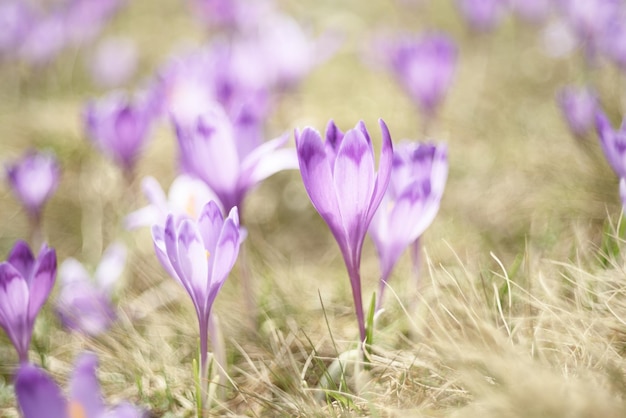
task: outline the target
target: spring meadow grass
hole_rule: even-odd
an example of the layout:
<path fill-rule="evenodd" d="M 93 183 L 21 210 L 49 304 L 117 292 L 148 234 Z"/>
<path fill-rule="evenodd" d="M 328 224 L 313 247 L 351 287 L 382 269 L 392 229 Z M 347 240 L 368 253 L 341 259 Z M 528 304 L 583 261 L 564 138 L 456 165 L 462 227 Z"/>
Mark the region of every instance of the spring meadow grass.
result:
<path fill-rule="evenodd" d="M 378 316 L 368 364 L 344 363 L 343 377 L 332 382 L 329 371 L 340 354 L 355 348 L 359 332 L 354 316 L 350 285 L 340 252 L 328 228 L 311 205 L 297 169 L 272 176 L 247 196 L 241 215 L 248 231 L 236 264 L 212 307 L 220 322 L 227 356 L 226 380 L 215 388 L 207 415 L 226 416 L 626 417 L 626 289 L 623 229 L 617 179 L 602 155 L 595 132 L 583 139 L 573 139 L 555 102 L 556 90 L 567 84 L 592 82 L 614 126 L 623 115 L 623 75 L 611 65 L 585 68 L 581 51 L 557 59 L 542 53 L 540 29 L 508 18 L 492 34 L 470 34 L 449 0 L 410 7 L 384 1 L 284 1 L 279 5 L 318 33 L 329 28 L 340 33 L 344 43 L 330 59 L 314 69 L 297 90 L 284 96 L 269 125 L 269 138 L 310 125 L 321 131 L 331 117 L 344 130 L 364 119 L 379 153 L 381 140 L 376 120 L 383 117 L 394 141 L 431 139 L 448 143 L 450 173 L 438 216 L 422 237 L 423 253 L 418 283 L 412 272 L 409 254 L 405 253 L 390 280 L 383 313 Z M 142 176 L 152 175 L 167 189 L 176 174 L 176 141 L 171 127 L 162 121 L 155 128 L 130 187 L 116 166 L 96 151 L 85 137 L 79 116 L 85 100 L 104 94 L 90 83 L 83 64 L 89 50 L 66 51 L 49 67 L 36 69 L 9 63 L 0 67 L 0 157 L 8 162 L 30 147 L 53 150 L 63 168 L 59 187 L 43 213 L 44 235 L 61 261 L 72 256 L 94 269 L 108 243 L 119 239 L 129 247 L 128 261 L 116 293 L 118 320 L 106 334 L 93 338 L 63 330 L 54 312 L 55 290 L 36 321 L 30 359 L 43 367 L 64 387 L 75 357 L 84 350 L 95 352 L 99 359 L 99 379 L 108 404 L 128 400 L 157 417 L 196 416 L 193 364 L 198 348 L 197 320 L 188 295 L 159 265 L 148 228 L 127 232 L 122 225 L 123 216 L 147 204 L 139 189 Z M 417 109 L 387 73 L 367 68 L 362 57 L 374 29 L 415 31 L 443 29 L 458 42 L 459 58 L 454 81 L 435 122 L 425 132 Z M 105 35 L 129 35 L 138 43 L 140 62 L 136 86 L 173 52 L 208 38 L 181 1 L 132 1 L 106 28 Z M 0 187 L 0 253 L 4 259 L 17 239 L 29 239 L 28 219 L 7 186 Z M 18 417 L 12 383 L 18 357 L 4 332 L 0 336 L 0 417 Z M 378 287 L 378 266 L 372 242 L 366 239 L 361 270 L 365 304 Z M 243 284 L 250 283 L 253 300 L 246 298 Z"/>

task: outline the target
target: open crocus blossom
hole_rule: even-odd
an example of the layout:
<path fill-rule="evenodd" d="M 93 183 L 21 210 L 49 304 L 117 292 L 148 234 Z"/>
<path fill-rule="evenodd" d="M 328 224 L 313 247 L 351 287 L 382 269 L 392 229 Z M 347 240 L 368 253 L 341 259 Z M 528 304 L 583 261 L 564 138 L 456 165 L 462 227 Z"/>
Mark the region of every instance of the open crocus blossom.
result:
<path fill-rule="evenodd" d="M 622 126 L 617 131 L 613 129 L 610 122 L 605 114 L 599 109 L 596 113 L 596 127 L 600 140 L 601 147 L 609 164 L 620 179 L 620 195 L 623 207 L 626 207 L 626 121 L 622 122 Z"/>
<path fill-rule="evenodd" d="M 84 353 L 77 358 L 70 382 L 69 399 L 65 398 L 60 387 L 43 369 L 29 363 L 22 364 L 18 369 L 15 380 L 15 389 L 18 405 L 24 418 L 139 418 L 145 416 L 144 412 L 138 408 L 128 403 L 122 403 L 110 409 L 106 408 L 96 376 L 96 369 L 98 362 L 96 355 L 92 353 Z"/>
<path fill-rule="evenodd" d="M 41 308 L 46 301 L 54 285 L 57 265 L 55 250 L 44 244 L 41 249 L 36 260 L 28 246 L 24 241 L 18 241 L 14 246 L 9 255 L 7 261 L 0 263 L 0 326 L 4 329 L 15 348 L 22 363 L 28 361 L 28 352 L 35 320 Z"/>
<path fill-rule="evenodd" d="M 60 169 L 56 159 L 52 154 L 29 151 L 22 158 L 14 163 L 7 166 L 7 175 L 8 181 L 14 193 L 24 206 L 32 220 L 37 223 L 39 222 L 42 210 L 45 203 L 52 195 L 58 186 L 60 174 Z"/>
<path fill-rule="evenodd" d="M 140 227 L 151 226 L 155 224 L 163 225 L 169 213 L 180 215 L 185 214 L 197 220 L 205 203 L 212 200 L 219 204 L 216 194 L 201 180 L 183 174 L 178 176 L 171 184 L 167 197 L 156 179 L 149 176 L 143 179 L 142 188 L 144 193 L 150 204 L 128 215 L 124 222 L 127 229 L 135 229 Z"/>
<path fill-rule="evenodd" d="M 297 168 L 297 159 L 294 149 L 282 148 L 289 138 L 285 135 L 262 144 L 250 151 L 241 138 L 237 138 L 231 121 L 221 107 L 216 103 L 213 107 L 209 108 L 190 123 L 174 119 L 183 172 L 197 177 L 205 182 L 218 197 L 226 211 L 235 206 L 241 208 L 245 194 L 254 186 L 266 178 L 282 170 Z"/>
<path fill-rule="evenodd" d="M 121 243 L 113 243 L 106 249 L 92 279 L 89 274 L 80 262 L 73 258 L 66 259 L 60 266 L 59 273 L 61 284 L 61 289 L 57 301 L 57 313 L 62 323 L 66 328 L 84 333 L 88 335 L 95 336 L 107 330 L 116 318 L 116 314 L 111 302 L 113 289 L 123 270 L 126 259 L 126 249 Z"/>
<path fill-rule="evenodd" d="M 393 151 L 390 134 L 382 118 L 379 122 L 382 133 L 382 148 L 378 171 L 376 172 L 372 141 L 363 122 L 359 122 L 354 129 L 349 130 L 344 134 L 336 127 L 333 121 L 328 123 L 325 142 L 316 130 L 307 127 L 300 133 L 296 132 L 295 136 L 300 169 L 304 185 L 313 205 L 328 225 L 338 243 L 344 259 L 350 279 L 361 341 L 365 341 L 366 333 L 361 291 L 360 263 L 363 243 L 369 225 L 382 199 L 390 179 Z"/>
<path fill-rule="evenodd" d="M 400 256 L 408 246 L 419 238 L 434 219 L 438 211 L 446 182 L 448 172 L 447 147 L 443 144 L 436 145 L 431 143 L 401 142 L 394 150 L 393 166 L 390 183 L 382 202 L 370 225 L 369 231 L 378 253 L 381 270 L 380 290 L 378 295 L 377 310 L 382 307 L 383 294 L 392 271 Z"/>
<path fill-rule="evenodd" d="M 133 102 L 124 93 L 115 92 L 96 102 L 89 102 L 86 106 L 84 113 L 84 121 L 86 130 L 93 143 L 106 155 L 111 158 L 128 174 L 132 173 L 138 157 L 144 144 L 148 138 L 154 110 L 151 101 L 144 97 Z"/>
<path fill-rule="evenodd" d="M 152 228 L 152 233 L 156 255 L 164 268 L 189 294 L 195 307 L 199 322 L 200 340 L 200 371 L 201 381 L 205 381 L 207 363 L 208 335 L 209 318 L 212 306 L 218 293 L 235 263 L 238 255 L 241 242 L 238 213 L 237 207 L 232 208 L 225 220 L 218 205 L 211 200 L 203 208 L 197 221 L 187 216 L 176 216 L 171 214 L 167 217 L 164 227 L 156 224 Z"/>

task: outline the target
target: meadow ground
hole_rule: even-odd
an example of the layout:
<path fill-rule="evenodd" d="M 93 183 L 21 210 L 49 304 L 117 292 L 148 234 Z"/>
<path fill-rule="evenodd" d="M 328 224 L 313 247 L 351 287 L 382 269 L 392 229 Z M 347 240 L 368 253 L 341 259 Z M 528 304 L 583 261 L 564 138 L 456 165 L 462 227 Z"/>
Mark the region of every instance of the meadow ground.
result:
<path fill-rule="evenodd" d="M 384 118 L 394 139 L 425 139 L 417 109 L 387 74 L 367 68 L 359 55 L 373 29 L 446 30 L 459 42 L 459 64 L 454 83 L 428 138 L 448 143 L 450 172 L 439 215 L 423 237 L 424 257 L 417 290 L 406 253 L 391 280 L 384 312 L 378 319 L 370 364 L 345 370 L 347 387 L 321 387 L 327 368 L 341 353 L 354 348 L 358 335 L 348 278 L 337 246 L 323 221 L 311 206 L 297 171 L 283 172 L 267 180 L 249 195 L 242 212 L 249 232 L 236 266 L 213 307 L 221 322 L 228 358 L 228 383 L 217 391 L 210 414 L 234 416 L 626 417 L 626 286 L 617 179 L 602 156 L 595 134 L 583 141 L 572 138 L 555 102 L 555 91 L 564 85 L 592 80 L 609 115 L 616 124 L 623 111 L 623 76 L 610 66 L 584 71 L 580 52 L 558 60 L 543 54 L 537 29 L 509 19 L 491 35 L 470 35 L 448 1 L 433 1 L 424 8 L 403 8 L 386 1 L 329 1 L 283 3 L 286 10 L 318 30 L 328 26 L 344 32 L 344 44 L 333 57 L 312 72 L 298 91 L 285 97 L 270 125 L 273 135 L 310 125 L 322 131 L 331 117 L 345 130 L 362 118 L 379 144 L 376 119 Z M 99 379 L 108 402 L 127 399 L 150 410 L 153 416 L 183 417 L 195 414 L 192 362 L 197 350 L 197 322 L 189 297 L 158 265 L 148 229 L 128 233 L 121 227 L 122 216 L 146 203 L 138 191 L 141 176 L 153 175 L 166 187 L 175 176 L 175 139 L 170 127 L 161 123 L 142 157 L 134 190 L 128 190 L 115 166 L 95 151 L 83 134 L 79 116 L 84 100 L 103 93 L 90 84 L 82 65 L 88 51 L 65 52 L 51 67 L 37 70 L 8 64 L 0 68 L 0 156 L 7 161 L 31 146 L 53 149 L 63 166 L 62 182 L 44 212 L 45 235 L 61 261 L 71 255 L 94 267 L 107 243 L 120 238 L 131 250 L 118 295 L 119 320 L 107 334 L 94 339 L 65 332 L 54 314 L 55 291 L 37 321 L 30 356 L 64 383 L 76 354 L 88 349 L 99 354 Z M 134 1 L 113 21 L 106 34 L 130 34 L 140 46 L 140 69 L 136 84 L 183 43 L 199 43 L 205 36 L 180 1 Z M 7 186 L 0 188 L 0 254 L 7 254 L 16 239 L 29 237 L 27 220 Z M 17 416 L 11 380 L 17 358 L 4 332 L 0 337 L 0 416 Z M 372 243 L 366 241 L 362 267 L 364 301 L 377 287 L 378 267 Z M 244 303 L 242 276 L 251 278 L 255 308 Z"/>

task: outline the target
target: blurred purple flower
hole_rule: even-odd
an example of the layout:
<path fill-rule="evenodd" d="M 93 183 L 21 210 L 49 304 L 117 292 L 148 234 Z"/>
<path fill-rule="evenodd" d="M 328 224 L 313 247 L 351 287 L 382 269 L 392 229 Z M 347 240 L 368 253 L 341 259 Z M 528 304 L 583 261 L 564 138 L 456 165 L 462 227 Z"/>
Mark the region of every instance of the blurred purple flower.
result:
<path fill-rule="evenodd" d="M 418 239 L 432 222 L 438 212 L 448 173 L 447 147 L 443 144 L 401 142 L 394 150 L 391 180 L 382 201 L 371 222 L 369 232 L 377 250 L 380 262 L 381 278 L 376 310 L 381 308 L 385 288 L 392 271 L 399 258 L 407 247 Z"/>
<path fill-rule="evenodd" d="M 125 84 L 134 74 L 137 68 L 137 49 L 135 44 L 130 38 L 107 38 L 101 42 L 96 46 L 93 54 L 90 58 L 88 65 L 92 78 L 97 85 L 108 88 L 119 87 Z"/>
<path fill-rule="evenodd" d="M 91 42 L 100 33 L 107 22 L 122 6 L 126 2 L 123 0 L 69 0 L 63 8 L 64 23 L 66 28 L 67 40 L 73 44 L 80 45 Z"/>
<path fill-rule="evenodd" d="M 0 32 L 0 57 L 13 57 L 33 24 L 34 18 L 32 13 L 28 6 L 23 1 L 17 0 L 0 2 L 0 28 L 3 28 Z"/>
<path fill-rule="evenodd" d="M 149 177 L 143 178 L 142 187 L 144 193 L 150 204 L 128 215 L 124 221 L 126 229 L 132 229 L 157 224 L 161 225 L 165 223 L 168 214 L 172 213 L 177 216 L 185 215 L 197 220 L 205 203 L 212 200 L 222 209 L 217 196 L 203 181 L 183 174 L 178 176 L 172 183 L 167 198 L 156 179 Z"/>
<path fill-rule="evenodd" d="M 601 147 L 609 164 L 620 179 L 620 197 L 622 201 L 622 205 L 626 208 L 626 120 L 622 121 L 622 126 L 617 130 L 613 129 L 610 122 L 601 109 L 598 109 L 596 115 L 596 127 L 600 140 Z"/>
<path fill-rule="evenodd" d="M 250 151 L 246 145 L 237 140 L 232 122 L 218 104 L 214 104 L 211 108 L 206 108 L 204 113 L 191 123 L 174 120 L 180 153 L 182 171 L 197 177 L 204 181 L 218 197 L 226 210 L 236 206 L 240 208 L 246 193 L 262 180 L 282 170 L 297 168 L 297 158 L 293 149 L 281 148 L 289 138 L 286 135 L 262 144 Z"/>
<path fill-rule="evenodd" d="M 431 34 L 420 38 L 410 37 L 398 40 L 390 47 L 389 56 L 389 64 L 398 82 L 419 106 L 427 117 L 431 118 L 442 101 L 452 81 L 456 66 L 457 56 L 457 49 L 453 41 L 445 35 Z"/>
<path fill-rule="evenodd" d="M 32 220 L 38 223 L 40 219 L 44 204 L 53 195 L 57 188 L 60 176 L 60 168 L 54 155 L 48 153 L 29 151 L 18 160 L 12 164 L 7 165 L 7 178 L 10 186 L 16 196 L 24 206 Z"/>
<path fill-rule="evenodd" d="M 41 249 L 36 260 L 28 246 L 24 241 L 17 241 L 9 255 L 7 261 L 0 263 L 0 326 L 4 329 L 15 348 L 22 363 L 28 362 L 28 352 L 35 320 L 41 308 L 46 301 L 55 282 L 57 264 L 55 251 L 44 244 Z"/>
<path fill-rule="evenodd" d="M 483 32 L 492 30 L 501 20 L 506 10 L 506 0 L 457 0 L 456 3 L 461 15 L 473 30 Z"/>
<path fill-rule="evenodd" d="M 562 9 L 562 14 L 576 35 L 578 39 L 583 45 L 587 54 L 587 58 L 593 62 L 596 58 L 598 51 L 602 49 L 603 35 L 606 30 L 621 15 L 620 10 L 622 6 L 619 0 L 563 0 L 558 3 Z"/>
<path fill-rule="evenodd" d="M 96 355 L 92 353 L 85 353 L 77 357 L 70 381 L 69 399 L 65 398 L 60 387 L 44 370 L 32 364 L 25 363 L 20 366 L 15 377 L 15 392 L 19 408 L 24 418 L 140 418 L 145 416 L 144 412 L 129 403 L 122 403 L 110 409 L 106 408 L 97 379 L 96 370 L 98 363 Z"/>
<path fill-rule="evenodd" d="M 98 148 L 106 155 L 113 159 L 127 173 L 131 173 L 134 169 L 135 165 L 143 146 L 149 137 L 154 110 L 151 102 L 143 98 L 132 101 L 125 93 L 115 92 L 99 100 L 87 103 L 83 115 L 84 122 L 87 133 L 94 144 Z"/>
<path fill-rule="evenodd" d="M 64 24 L 63 15 L 57 12 L 35 19 L 20 45 L 20 55 L 27 63 L 39 66 L 48 64 L 55 59 L 58 54 L 66 47 L 66 28 Z"/>
<path fill-rule="evenodd" d="M 204 207 L 197 221 L 185 216 L 168 215 L 164 227 L 156 224 L 152 228 L 152 233 L 156 255 L 163 267 L 189 294 L 195 307 L 199 323 L 200 341 L 200 361 L 201 381 L 206 382 L 209 318 L 212 306 L 218 293 L 235 263 L 242 239 L 239 224 L 238 211 L 236 207 L 232 208 L 225 220 L 218 205 L 211 200 Z"/>
<path fill-rule="evenodd" d="M 623 122 L 621 127 L 617 130 L 613 129 L 610 122 L 601 109 L 598 109 L 596 113 L 596 129 L 600 139 L 601 147 L 609 164 L 620 179 L 626 179 L 626 124 Z"/>
<path fill-rule="evenodd" d="M 59 271 L 61 287 L 57 302 L 57 313 L 62 323 L 66 328 L 81 332 L 87 335 L 96 336 L 107 330 L 116 318 L 116 314 L 112 304 L 112 298 L 113 288 L 122 273 L 126 259 L 126 249 L 122 244 L 116 243 L 109 246 L 104 253 L 92 279 L 81 263 L 73 258 L 66 259 L 61 265 Z"/>
<path fill-rule="evenodd" d="M 390 179 L 393 152 L 390 134 L 385 123 L 379 119 L 383 142 L 378 172 L 375 171 L 375 166 L 373 146 L 368 132 L 363 122 L 359 122 L 354 129 L 349 130 L 344 134 L 330 120 L 326 132 L 326 140 L 322 141 L 321 134 L 308 126 L 301 133 L 295 132 L 297 151 L 303 183 L 313 205 L 328 225 L 338 244 L 342 253 L 350 279 L 361 341 L 365 341 L 366 333 L 361 291 L 360 265 L 362 247 L 366 233 L 374 214 L 382 199 Z"/>
<path fill-rule="evenodd" d="M 572 133 L 577 137 L 582 138 L 592 130 L 594 126 L 596 111 L 598 108 L 598 100 L 594 91 L 587 87 L 579 88 L 568 86 L 560 90 L 557 96 L 557 101 Z"/>
<path fill-rule="evenodd" d="M 240 31 L 253 24 L 260 18 L 261 11 L 269 6 L 269 1 L 256 1 L 252 2 L 243 0 L 190 0 L 191 6 L 195 17 L 197 17 L 211 29 L 215 28 L 231 32 Z"/>

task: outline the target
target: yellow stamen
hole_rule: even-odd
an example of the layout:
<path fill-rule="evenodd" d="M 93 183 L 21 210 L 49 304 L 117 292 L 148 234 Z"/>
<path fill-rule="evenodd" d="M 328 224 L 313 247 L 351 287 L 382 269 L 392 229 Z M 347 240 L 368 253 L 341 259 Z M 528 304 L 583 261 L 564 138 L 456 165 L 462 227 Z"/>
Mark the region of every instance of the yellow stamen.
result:
<path fill-rule="evenodd" d="M 187 201 L 186 210 L 187 214 L 189 214 L 192 218 L 196 219 L 196 212 L 195 207 L 196 209 L 195 201 L 195 197 L 194 195 L 190 195 Z"/>
<path fill-rule="evenodd" d="M 205 250 L 205 252 L 207 260 L 209 259 L 211 255 L 209 251 L 207 250 Z"/>

